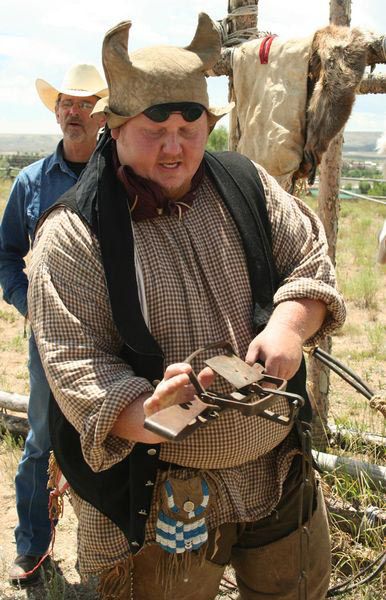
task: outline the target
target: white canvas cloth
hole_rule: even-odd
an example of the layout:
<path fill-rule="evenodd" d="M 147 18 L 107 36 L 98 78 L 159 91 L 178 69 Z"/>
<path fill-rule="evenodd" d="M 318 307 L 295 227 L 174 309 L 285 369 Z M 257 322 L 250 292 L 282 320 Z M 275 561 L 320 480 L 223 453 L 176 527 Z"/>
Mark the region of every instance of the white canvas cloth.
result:
<path fill-rule="evenodd" d="M 291 188 L 292 176 L 299 166 L 302 159 L 305 140 L 306 123 L 307 77 L 312 40 L 312 36 L 307 38 L 282 41 L 279 37 L 274 39 L 271 45 L 267 64 L 261 64 L 259 54 L 261 39 L 246 42 L 235 48 L 233 56 L 233 82 L 236 107 L 236 117 L 240 134 L 237 150 L 264 167 L 287 191 Z"/>

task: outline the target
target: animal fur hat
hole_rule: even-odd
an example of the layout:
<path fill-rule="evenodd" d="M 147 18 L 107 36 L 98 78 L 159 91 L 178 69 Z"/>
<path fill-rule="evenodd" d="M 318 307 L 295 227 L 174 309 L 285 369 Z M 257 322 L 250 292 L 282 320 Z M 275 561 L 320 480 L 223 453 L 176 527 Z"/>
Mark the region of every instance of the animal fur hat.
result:
<path fill-rule="evenodd" d="M 67 71 L 63 79 L 61 86 L 57 88 L 46 81 L 42 79 L 37 79 L 35 85 L 40 98 L 47 108 L 55 113 L 56 102 L 59 94 L 64 94 L 76 97 L 86 97 L 95 95 L 101 98 L 107 96 L 108 90 L 106 87 L 106 83 L 102 78 L 95 66 L 88 64 L 80 64 L 72 67 Z"/>
<path fill-rule="evenodd" d="M 205 73 L 219 60 L 221 52 L 221 43 L 220 34 L 216 25 L 206 13 L 200 13 L 196 33 L 189 46 L 182 48 L 170 46 L 156 46 L 135 51 L 128 55 L 128 36 L 131 25 L 130 21 L 121 22 L 106 33 L 103 44 L 102 55 L 103 66 L 109 90 L 109 97 L 98 101 L 92 114 L 104 112 L 107 118 L 107 123 L 110 128 L 119 127 L 129 119 L 141 113 L 152 106 L 165 103 L 192 102 L 202 104 L 207 109 L 209 125 L 213 127 L 216 122 L 233 108 L 233 102 L 224 107 L 209 107 L 209 101 Z"/>

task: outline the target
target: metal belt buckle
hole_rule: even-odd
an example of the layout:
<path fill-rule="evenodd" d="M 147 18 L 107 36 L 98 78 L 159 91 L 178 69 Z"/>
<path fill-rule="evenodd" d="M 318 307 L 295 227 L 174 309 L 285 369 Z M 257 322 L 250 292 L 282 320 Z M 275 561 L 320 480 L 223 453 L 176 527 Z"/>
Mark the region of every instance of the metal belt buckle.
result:
<path fill-rule="evenodd" d="M 223 353 L 204 361 L 212 370 L 233 386 L 233 391 L 229 394 L 217 394 L 204 390 L 193 370 L 190 375 L 190 379 L 197 393 L 195 400 L 166 408 L 145 419 L 144 427 L 170 440 L 179 440 L 189 435 L 198 427 L 204 425 L 217 417 L 222 410 L 227 409 L 239 410 L 244 416 L 258 416 L 288 427 L 292 426 L 299 409 L 304 403 L 304 399 L 300 396 L 285 391 L 287 384 L 286 380 L 271 376 L 265 373 L 263 367 L 257 363 L 251 366 L 244 362 L 237 356 L 229 342 L 221 341 L 207 346 L 198 350 L 189 356 L 184 362 L 191 364 L 192 360 L 201 353 L 213 349 L 222 349 Z M 272 409 L 273 404 L 277 401 L 277 397 L 284 397 L 288 400 L 290 409 L 288 416 L 277 414 Z"/>

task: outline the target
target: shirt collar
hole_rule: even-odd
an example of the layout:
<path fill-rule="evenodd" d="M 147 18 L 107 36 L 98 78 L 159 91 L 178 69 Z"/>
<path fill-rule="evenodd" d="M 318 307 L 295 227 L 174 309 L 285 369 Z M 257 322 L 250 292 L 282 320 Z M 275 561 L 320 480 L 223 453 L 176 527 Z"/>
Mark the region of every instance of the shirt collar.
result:
<path fill-rule="evenodd" d="M 63 140 L 60 140 L 57 146 L 55 152 L 50 156 L 48 161 L 46 171 L 46 175 L 55 168 L 59 168 L 61 171 L 74 177 L 76 181 L 76 176 L 66 163 L 64 159 L 63 148 Z"/>

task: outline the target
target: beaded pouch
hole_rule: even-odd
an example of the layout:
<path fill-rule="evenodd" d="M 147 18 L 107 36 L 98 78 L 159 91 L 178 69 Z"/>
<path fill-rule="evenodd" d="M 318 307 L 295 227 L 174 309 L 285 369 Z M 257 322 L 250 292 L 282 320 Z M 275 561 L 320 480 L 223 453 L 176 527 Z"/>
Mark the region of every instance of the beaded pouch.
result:
<path fill-rule="evenodd" d="M 208 533 L 205 519 L 207 515 L 210 503 L 210 495 L 209 486 L 206 480 L 199 476 L 186 480 L 182 480 L 169 477 L 161 486 L 161 503 L 156 526 L 156 542 L 166 551 L 173 554 L 180 554 L 188 551 L 197 550 L 208 540 Z"/>

